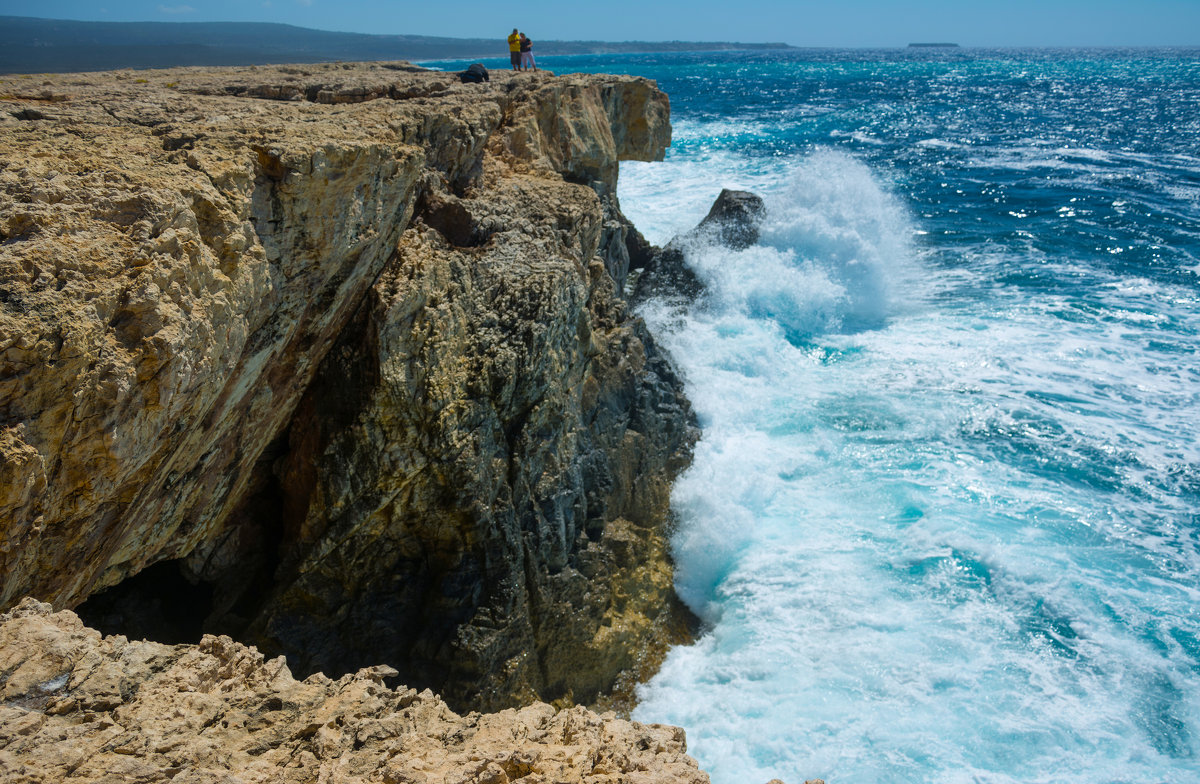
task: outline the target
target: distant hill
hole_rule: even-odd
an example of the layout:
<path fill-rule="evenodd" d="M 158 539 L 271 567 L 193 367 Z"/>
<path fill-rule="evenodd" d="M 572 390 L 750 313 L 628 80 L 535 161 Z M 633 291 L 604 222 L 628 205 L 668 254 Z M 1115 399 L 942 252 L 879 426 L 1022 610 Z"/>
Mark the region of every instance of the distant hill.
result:
<path fill-rule="evenodd" d="M 506 56 L 507 48 L 502 33 L 493 39 L 467 39 L 410 35 L 374 35 L 324 31 L 272 23 L 227 23 L 89 22 L 0 15 L 0 73 L 42 73 L 199 65 L 208 66 L 266 64 L 299 62 L 450 59 Z M 729 42 L 640 42 L 536 41 L 537 55 L 791 48 L 784 44 L 756 44 Z"/>

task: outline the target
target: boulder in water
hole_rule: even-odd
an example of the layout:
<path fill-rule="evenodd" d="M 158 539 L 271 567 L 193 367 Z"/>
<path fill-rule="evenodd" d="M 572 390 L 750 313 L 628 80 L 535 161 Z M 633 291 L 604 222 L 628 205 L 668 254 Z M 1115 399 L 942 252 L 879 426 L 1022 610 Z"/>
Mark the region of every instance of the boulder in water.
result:
<path fill-rule="evenodd" d="M 658 249 L 649 257 L 635 285 L 631 300 L 635 303 L 655 297 L 661 297 L 684 304 L 692 303 L 704 293 L 705 286 L 685 262 L 685 249 L 702 245 L 718 244 L 736 250 L 742 250 L 757 243 L 765 210 L 762 198 L 751 192 L 722 189 L 706 217 L 693 229 L 672 239 L 664 248 Z"/>
<path fill-rule="evenodd" d="M 723 189 L 715 201 L 706 217 L 689 235 L 696 235 L 701 238 L 713 240 L 733 249 L 744 249 L 757 243 L 759 236 L 759 230 L 764 214 L 764 204 L 762 198 L 752 192 Z"/>

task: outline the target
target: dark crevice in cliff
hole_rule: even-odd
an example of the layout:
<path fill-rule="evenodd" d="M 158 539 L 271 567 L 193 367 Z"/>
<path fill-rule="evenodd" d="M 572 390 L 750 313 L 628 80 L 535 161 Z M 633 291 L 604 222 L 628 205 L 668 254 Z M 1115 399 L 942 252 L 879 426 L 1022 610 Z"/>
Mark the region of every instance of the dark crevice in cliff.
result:
<path fill-rule="evenodd" d="M 86 624 L 106 634 L 121 634 L 130 639 L 147 639 L 168 644 L 197 643 L 204 632 L 203 625 L 212 608 L 214 589 L 209 584 L 188 579 L 182 560 L 157 562 L 117 585 L 96 593 L 74 610 Z"/>
<path fill-rule="evenodd" d="M 197 643 L 203 634 L 224 634 L 244 641 L 250 621 L 259 614 L 276 581 L 283 530 L 283 491 L 271 468 L 286 445 L 286 435 L 272 442 L 260 458 L 249 498 L 232 517 L 222 536 L 186 557 L 155 563 L 121 582 L 97 593 L 76 608 L 76 612 L 90 625 L 107 634 L 121 634 L 132 639 L 147 639 L 170 644 Z"/>
<path fill-rule="evenodd" d="M 424 191 L 418 199 L 415 213 L 424 224 L 436 230 L 452 245 L 459 248 L 470 248 L 484 246 L 491 237 L 491 232 L 484 230 L 477 222 L 465 204 L 455 195 L 433 191 Z"/>
<path fill-rule="evenodd" d="M 438 527 L 455 529 L 456 502 L 448 495 L 437 507 L 412 511 L 412 530 L 400 537 L 386 530 L 369 539 L 359 532 L 381 508 L 405 508 L 404 491 L 385 494 L 370 487 L 357 487 L 358 460 L 372 463 L 378 458 L 348 433 L 360 433 L 361 417 L 380 381 L 378 333 L 386 328 L 376 295 L 368 294 L 328 354 L 295 413 L 270 462 L 258 469 L 272 478 L 249 495 L 238 515 L 239 525 L 255 525 L 257 520 L 278 519 L 279 535 L 273 545 L 277 564 L 248 614 L 241 638 L 271 655 L 286 654 L 292 672 L 301 677 L 320 671 L 333 678 L 382 661 L 401 670 L 405 683 L 419 687 L 443 685 L 456 665 L 451 646 L 458 628 L 468 620 L 473 603 L 463 597 L 479 596 L 479 577 L 470 569 L 471 553 L 463 553 L 434 535 Z M 382 579 L 356 574 L 345 559 L 369 559 Z M 339 465 L 339 478 L 330 484 L 321 474 L 321 466 Z M 305 589 L 292 590 L 299 581 Z"/>
<path fill-rule="evenodd" d="M 256 464 L 253 485 L 245 503 L 232 515 L 223 541 L 207 552 L 196 551 L 189 560 L 193 573 L 213 583 L 216 588 L 213 610 L 206 624 L 206 631 L 244 639 L 247 626 L 260 611 L 277 579 L 281 558 L 281 544 L 285 536 L 285 519 L 282 512 L 286 498 L 285 491 L 273 468 L 286 448 L 288 436 L 286 432 L 268 446 Z"/>

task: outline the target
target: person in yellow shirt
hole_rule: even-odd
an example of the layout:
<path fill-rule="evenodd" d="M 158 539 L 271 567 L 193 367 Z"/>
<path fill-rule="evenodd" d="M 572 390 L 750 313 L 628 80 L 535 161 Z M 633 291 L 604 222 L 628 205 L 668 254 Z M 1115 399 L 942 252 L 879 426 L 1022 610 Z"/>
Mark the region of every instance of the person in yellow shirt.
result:
<path fill-rule="evenodd" d="M 521 50 L 520 33 L 515 27 L 507 39 L 509 48 L 511 65 L 513 70 L 520 70 L 521 60 Z"/>

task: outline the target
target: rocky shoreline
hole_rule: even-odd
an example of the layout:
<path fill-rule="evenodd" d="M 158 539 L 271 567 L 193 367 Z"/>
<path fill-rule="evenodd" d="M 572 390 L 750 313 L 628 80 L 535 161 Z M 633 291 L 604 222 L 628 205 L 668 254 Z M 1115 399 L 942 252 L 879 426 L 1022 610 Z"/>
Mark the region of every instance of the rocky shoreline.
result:
<path fill-rule="evenodd" d="M 670 482 L 688 462 L 697 430 L 678 377 L 623 298 L 631 257 L 647 250 L 615 201 L 618 159 L 659 159 L 670 140 L 668 99 L 647 79 L 502 73 L 479 85 L 398 62 L 0 77 L 0 610 L 28 596 L 77 611 L 100 630 L 169 643 L 198 642 L 202 633 L 227 634 L 307 673 L 343 674 L 386 663 L 412 685 L 437 689 L 455 709 L 495 710 L 539 700 L 604 705 L 653 670 L 668 645 L 688 639 L 690 617 L 674 595 L 666 543 Z"/>
<path fill-rule="evenodd" d="M 0 77 L 0 778 L 7 782 L 384 782 L 388 784 L 706 783 L 679 728 L 626 721 L 636 683 L 654 673 L 669 646 L 690 640 L 695 620 L 676 598 L 668 549 L 670 484 L 688 464 L 698 430 L 680 379 L 628 303 L 653 295 L 680 303 L 703 292 L 681 261 L 688 242 L 713 239 L 735 245 L 756 233 L 762 202 L 752 195 L 725 191 L 702 226 L 663 249 L 651 248 L 620 212 L 615 193 L 619 159 L 659 160 L 670 141 L 668 98 L 650 81 L 629 77 L 506 73 L 476 85 L 400 63 L 341 64 Z"/>

